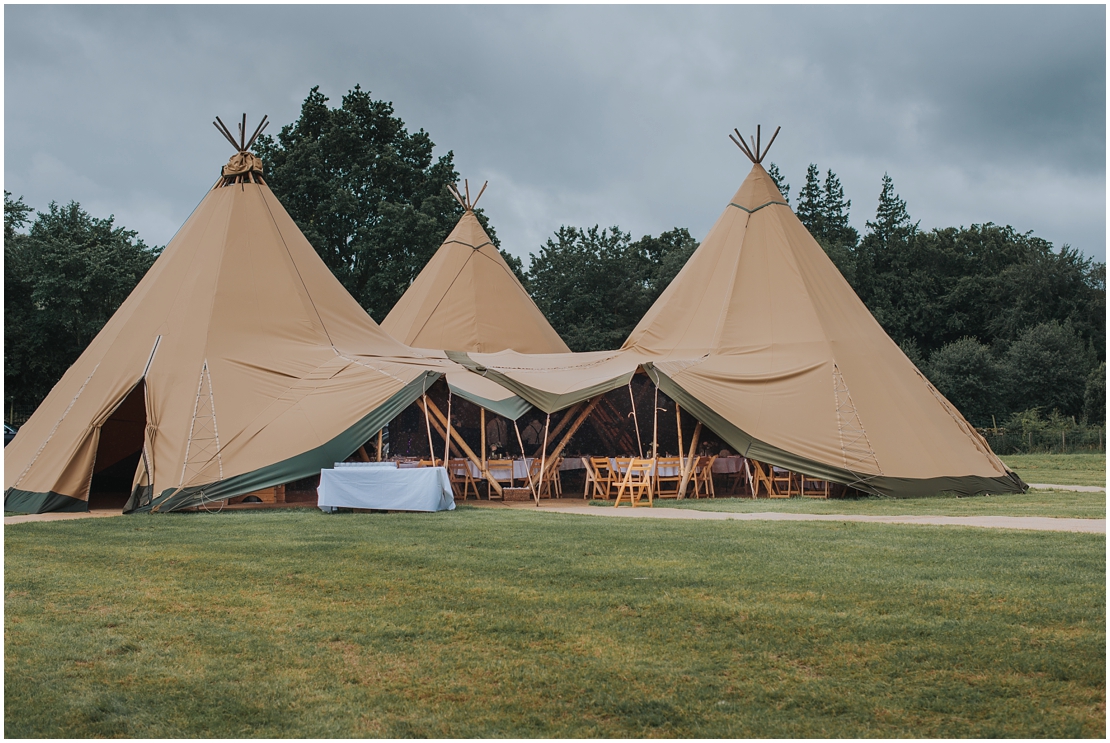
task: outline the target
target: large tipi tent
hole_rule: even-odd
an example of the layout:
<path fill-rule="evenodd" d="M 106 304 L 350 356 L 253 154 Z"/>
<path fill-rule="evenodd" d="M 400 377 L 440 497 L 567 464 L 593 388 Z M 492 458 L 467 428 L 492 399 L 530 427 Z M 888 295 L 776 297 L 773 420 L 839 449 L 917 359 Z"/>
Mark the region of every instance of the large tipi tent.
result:
<path fill-rule="evenodd" d="M 382 322 L 381 328 L 403 343 L 413 347 L 471 352 L 494 352 L 510 349 L 523 353 L 567 353 L 569 349 L 527 293 L 481 225 L 473 210 L 477 198 L 471 203 L 468 190 L 466 196 L 456 195 L 465 211 L 453 230 Z"/>
<path fill-rule="evenodd" d="M 875 493 L 897 496 L 923 495 L 948 490 L 965 493 L 1022 491 L 1024 483 L 1003 464 L 957 410 L 924 377 L 889 338 L 792 211 L 760 163 L 765 153 L 754 143 L 741 146 L 752 161 L 752 170 L 698 249 L 630 335 L 620 351 L 530 357 L 512 352 L 451 354 L 452 359 L 497 382 L 549 413 L 624 384 L 638 368 L 646 371 L 659 387 L 744 456 Z"/>
<path fill-rule="evenodd" d="M 237 149 L 221 176 L 133 292 L 59 382 L 5 450 L 5 510 L 30 512 L 86 510 L 93 474 L 142 450 L 127 511 L 173 510 L 252 491 L 309 475 L 349 455 L 422 393 L 448 363 L 415 352 L 382 331 L 331 274 L 262 179 L 261 166 L 242 133 L 238 143 L 224 130 Z"/>

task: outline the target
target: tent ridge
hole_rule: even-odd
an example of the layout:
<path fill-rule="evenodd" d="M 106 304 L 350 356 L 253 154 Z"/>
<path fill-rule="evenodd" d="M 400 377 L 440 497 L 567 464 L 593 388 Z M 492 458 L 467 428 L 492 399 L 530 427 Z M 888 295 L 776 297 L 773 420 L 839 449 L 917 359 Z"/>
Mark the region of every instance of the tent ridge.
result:
<path fill-rule="evenodd" d="M 750 214 L 772 205 L 780 205 L 789 206 L 788 202 L 776 200 L 771 200 L 754 208 L 750 209 L 730 201 L 729 206 L 735 207 Z"/>

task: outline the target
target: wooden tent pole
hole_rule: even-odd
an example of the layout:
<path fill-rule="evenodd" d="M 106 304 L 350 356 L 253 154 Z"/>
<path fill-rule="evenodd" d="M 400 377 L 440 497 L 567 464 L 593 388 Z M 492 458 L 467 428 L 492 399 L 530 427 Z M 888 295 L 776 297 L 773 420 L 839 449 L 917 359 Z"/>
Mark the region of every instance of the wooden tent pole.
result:
<path fill-rule="evenodd" d="M 527 459 L 523 445 L 522 438 L 516 420 L 514 420 L 514 429 L 516 433 L 521 450 L 522 456 L 522 460 L 524 463 L 527 477 L 532 494 L 537 506 L 539 505 L 539 497 L 538 492 L 532 480 L 530 467 L 528 467 Z"/>
<path fill-rule="evenodd" d="M 486 443 L 486 409 L 480 407 L 481 448 L 481 454 L 480 469 L 484 476 L 487 470 L 486 459 L 486 452 L 487 448 Z"/>
<path fill-rule="evenodd" d="M 380 462 L 382 461 L 383 449 L 383 433 L 384 429 L 380 429 L 377 435 L 377 461 Z"/>
<path fill-rule="evenodd" d="M 598 395 L 592 399 L 586 407 L 582 410 L 560 442 L 552 452 L 550 458 L 549 462 L 556 461 L 569 441 L 590 414 L 604 398 L 604 395 Z M 541 483 L 543 477 L 546 473 L 541 471 Z"/>
<path fill-rule="evenodd" d="M 630 379 L 628 387 L 632 406 L 632 413 L 636 432 L 639 454 L 640 458 L 643 458 L 643 451 L 642 444 L 638 422 L 638 418 L 635 400 L 632 388 L 632 380 Z"/>
<path fill-rule="evenodd" d="M 544 438 L 543 438 L 541 462 L 540 479 L 539 489 L 542 491 L 542 486 L 546 472 L 546 453 L 548 438 L 548 434 L 550 426 L 550 414 L 547 414 L 544 431 Z M 538 504 L 538 497 L 537 499 L 537 506 Z"/>
<path fill-rule="evenodd" d="M 697 446 L 702 426 L 702 422 L 698 421 L 695 427 L 690 447 L 688 460 L 684 463 L 681 480 L 679 486 L 677 498 L 684 499 L 686 489 L 692 474 L 697 455 Z"/>
<path fill-rule="evenodd" d="M 676 425 L 678 445 L 678 456 L 681 463 L 684 459 L 683 438 L 682 434 L 681 415 L 680 405 L 675 400 L 676 416 Z"/>
<path fill-rule="evenodd" d="M 432 440 L 430 420 L 428 414 L 428 404 L 429 402 L 426 393 L 422 395 L 422 397 L 424 404 L 424 413 L 426 422 L 427 434 L 429 445 L 429 456 L 434 462 L 434 448 Z"/>
<path fill-rule="evenodd" d="M 658 405 L 658 400 L 659 390 L 656 384 L 654 397 L 653 426 L 652 455 L 653 460 L 657 459 L 657 451 L 658 415 L 659 408 Z"/>
<path fill-rule="evenodd" d="M 448 441 L 448 437 L 443 426 L 441 425 L 439 421 L 434 418 L 432 418 L 430 422 L 435 434 Z M 458 456 L 461 456 L 458 448 L 454 442 L 451 442 L 450 446 L 452 451 Z M 451 438 L 455 438 L 453 434 Z"/>
<path fill-rule="evenodd" d="M 445 437 L 445 443 L 444 466 L 446 466 L 449 456 L 450 435 L 452 431 L 451 424 L 452 393 L 448 387 L 448 405 L 446 425 L 447 433 Z"/>
<path fill-rule="evenodd" d="M 482 468 L 483 474 L 492 487 L 499 495 L 503 495 L 501 485 L 495 479 L 490 476 L 487 468 L 483 467 L 479 459 L 456 431 L 452 431 L 451 436 L 462 451 L 471 461 Z M 433 414 L 441 421 L 445 421 L 445 418 L 432 401 L 428 400 L 428 404 Z"/>
<path fill-rule="evenodd" d="M 562 431 L 571 421 L 573 417 L 584 403 L 580 402 L 571 407 L 562 418 L 555 428 L 551 432 L 551 436 L 553 439 L 559 435 Z M 540 450 L 537 450 L 536 455 L 540 454 Z"/>

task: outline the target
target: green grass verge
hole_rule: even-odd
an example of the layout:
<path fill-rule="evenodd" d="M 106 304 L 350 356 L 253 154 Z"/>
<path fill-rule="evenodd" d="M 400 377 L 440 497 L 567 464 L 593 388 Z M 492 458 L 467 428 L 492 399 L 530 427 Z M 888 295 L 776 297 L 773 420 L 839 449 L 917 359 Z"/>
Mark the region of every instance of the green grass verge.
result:
<path fill-rule="evenodd" d="M 1027 483 L 1033 483 L 1106 486 L 1106 453 L 1084 453 L 1082 454 L 1046 454 L 1012 455 L 1000 458 Z"/>
<path fill-rule="evenodd" d="M 463 506 L 451 513 L 326 516 L 312 510 L 140 516 L 17 525 L 5 527 L 5 734 L 10 737 L 408 737 L 650 737 L 1101 737 L 1105 732 L 1105 538 L 1100 535 L 847 523 L 692 522 L 614 519 Z"/>
<path fill-rule="evenodd" d="M 824 514 L 983 516 L 1039 516 L 1081 518 L 1106 518 L 1106 494 L 1069 491 L 1038 491 L 1021 494 L 965 497 L 943 497 L 911 499 L 868 498 L 823 500 L 804 498 L 776 499 L 725 498 L 672 500 L 660 499 L 655 501 L 655 507 L 738 513 L 769 512 Z M 613 501 L 595 500 L 589 504 L 604 507 L 613 507 Z"/>

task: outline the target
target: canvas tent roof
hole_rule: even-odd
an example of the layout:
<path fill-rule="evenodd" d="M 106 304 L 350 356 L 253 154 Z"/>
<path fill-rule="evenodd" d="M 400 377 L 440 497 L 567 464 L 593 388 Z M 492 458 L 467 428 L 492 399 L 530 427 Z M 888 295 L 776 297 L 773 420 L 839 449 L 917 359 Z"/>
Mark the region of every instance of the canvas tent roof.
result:
<path fill-rule="evenodd" d="M 620 351 L 531 357 L 513 352 L 450 354 L 451 358 L 506 387 L 548 413 L 624 384 L 637 369 L 644 369 L 665 392 L 743 454 L 796 471 L 888 495 L 926 494 L 944 490 L 963 492 L 1014 492 L 1024 487 L 955 408 L 921 374 L 882 329 L 786 203 L 755 157 L 751 172 L 687 264 L 635 328 Z"/>
<path fill-rule="evenodd" d="M 462 351 L 493 352 L 510 349 L 525 353 L 549 353 L 570 352 L 568 348 L 540 311 L 491 241 L 472 210 L 468 207 L 451 233 L 383 321 L 381 327 L 395 338 L 413 347 Z"/>
<path fill-rule="evenodd" d="M 112 446 L 108 439 L 121 409 L 131 409 L 132 451 L 143 448 L 129 510 L 171 510 L 304 477 L 345 458 L 413 400 L 451 364 L 441 355 L 416 353 L 381 330 L 333 276 L 261 178 L 261 163 L 243 150 L 232 158 L 216 186 L 210 190 L 140 283 L 59 382 L 5 450 L 5 509 L 22 511 L 85 510 L 99 448 L 102 465 Z"/>

